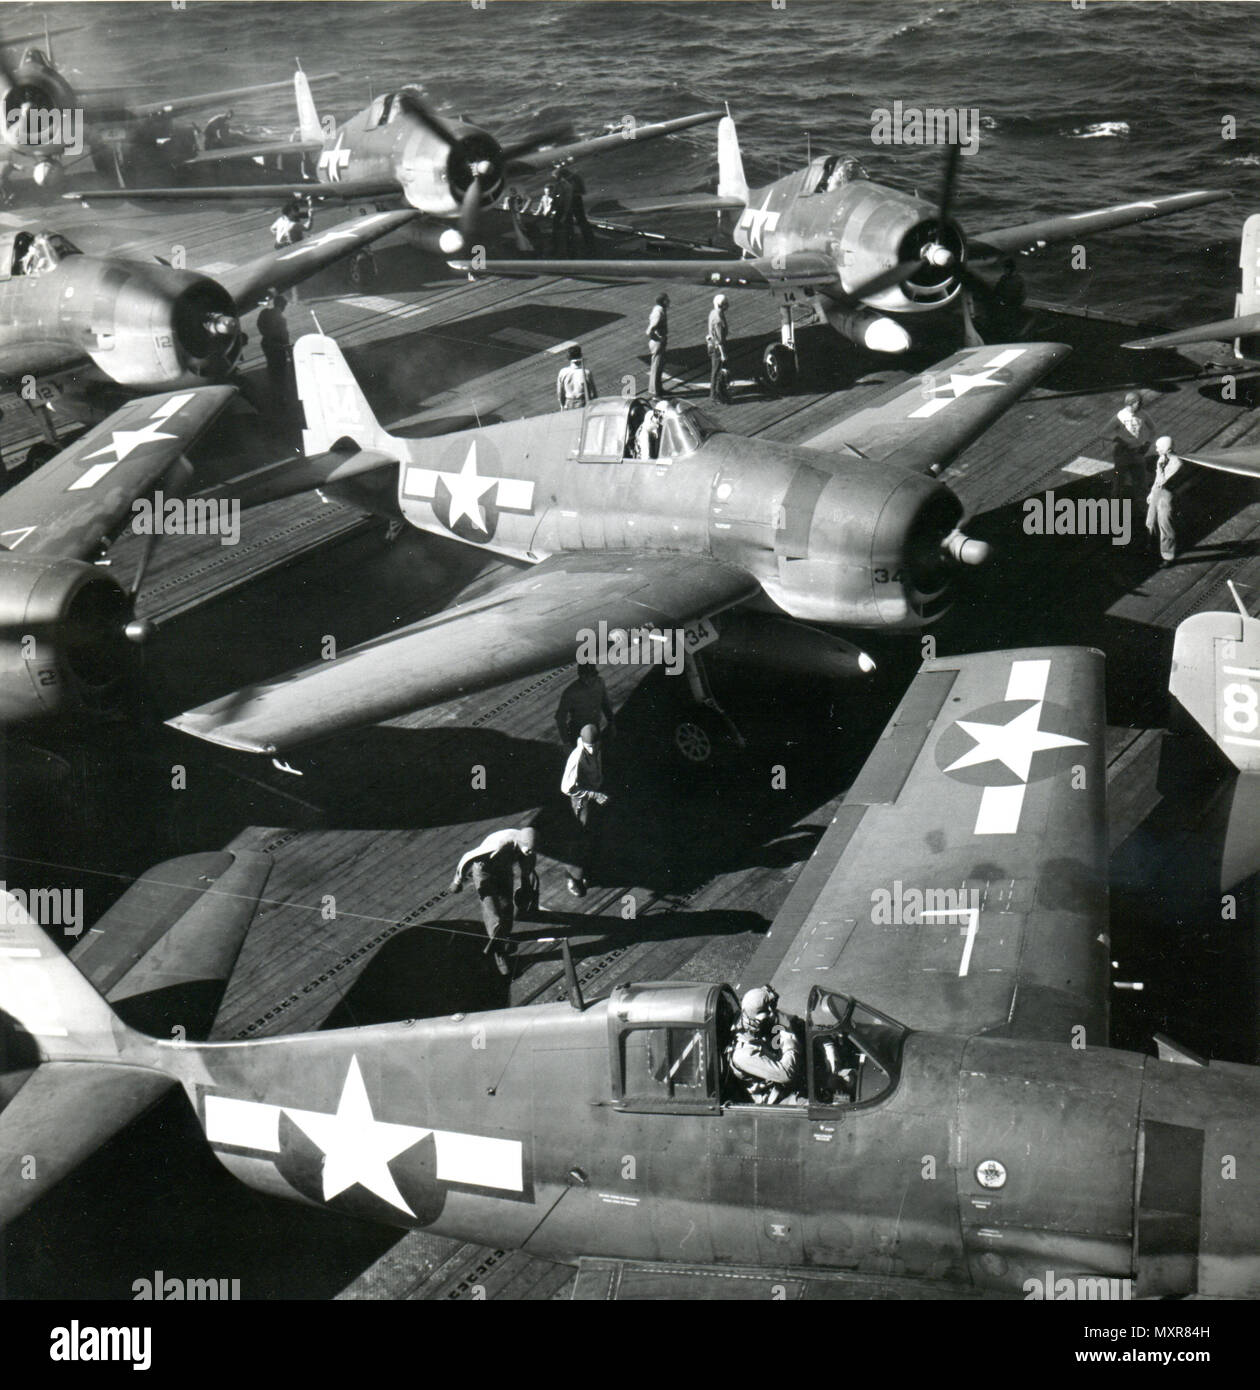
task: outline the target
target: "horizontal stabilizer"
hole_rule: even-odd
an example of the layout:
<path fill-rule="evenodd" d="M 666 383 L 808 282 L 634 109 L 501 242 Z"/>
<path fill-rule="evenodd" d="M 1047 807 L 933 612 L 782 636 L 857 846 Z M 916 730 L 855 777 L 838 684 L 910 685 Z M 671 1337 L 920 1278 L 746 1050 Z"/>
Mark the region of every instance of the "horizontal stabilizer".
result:
<path fill-rule="evenodd" d="M 204 1038 L 209 1032 L 271 869 L 270 856 L 248 851 L 223 851 L 187 856 L 158 865 L 144 874 L 98 922 L 70 956 L 74 963 L 130 1026 L 152 1035 L 168 1034 L 177 1027 L 184 1038 Z"/>
<path fill-rule="evenodd" d="M 8 1022 L 0 1019 L 0 1156 L 0 1228 L 10 1222 L 107 1141 L 156 1102 L 175 1083 L 158 1072 L 100 1062 L 44 1064 L 24 1073 L 13 1071 L 14 1053 Z"/>
<path fill-rule="evenodd" d="M 652 197 L 628 198 L 599 204 L 591 210 L 600 214 L 622 212 L 630 214 L 735 210 L 743 210 L 746 204 L 744 199 L 732 196 L 728 197 L 710 193 L 697 193 Z"/>
<path fill-rule="evenodd" d="M 1181 456 L 1190 462 L 1218 471 L 1232 473 L 1237 475 L 1260 478 L 1260 446 L 1250 445 L 1237 448 L 1203 452 L 1187 452 Z"/>
<path fill-rule="evenodd" d="M 374 472 L 396 468 L 398 461 L 397 454 L 348 447 L 342 451 L 332 450 L 307 458 L 297 457 L 285 459 L 231 479 L 197 494 L 198 497 L 235 499 L 244 509 L 355 479 Z"/>
<path fill-rule="evenodd" d="M 322 152 L 324 146 L 322 141 L 286 141 L 271 142 L 222 147 L 204 151 L 181 162 L 181 168 L 196 165 L 207 165 L 235 160 Z"/>

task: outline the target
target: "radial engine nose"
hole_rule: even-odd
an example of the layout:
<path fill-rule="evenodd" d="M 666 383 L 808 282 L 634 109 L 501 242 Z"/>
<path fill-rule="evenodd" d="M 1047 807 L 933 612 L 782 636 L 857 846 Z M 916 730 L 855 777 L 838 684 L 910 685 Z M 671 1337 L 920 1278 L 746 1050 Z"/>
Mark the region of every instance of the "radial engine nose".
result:
<path fill-rule="evenodd" d="M 969 537 L 958 528 L 954 528 L 941 541 L 942 554 L 956 563 L 968 566 L 979 566 L 987 561 L 991 553 L 991 548 L 988 543 Z"/>
<path fill-rule="evenodd" d="M 204 327 L 210 335 L 228 338 L 234 337 L 239 331 L 239 321 L 235 316 L 225 313 L 211 312 L 204 318 Z"/>

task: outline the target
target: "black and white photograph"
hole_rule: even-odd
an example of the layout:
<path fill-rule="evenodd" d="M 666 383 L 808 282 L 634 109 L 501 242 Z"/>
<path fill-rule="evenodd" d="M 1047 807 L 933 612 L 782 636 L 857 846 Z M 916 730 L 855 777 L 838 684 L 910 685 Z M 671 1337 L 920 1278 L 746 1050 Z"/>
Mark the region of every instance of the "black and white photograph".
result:
<path fill-rule="evenodd" d="M 58 0 L 0 5 L 0 1299 L 67 1310 L 29 1336 L 36 1361 L 191 1366 L 199 1339 L 162 1342 L 160 1301 L 213 1332 L 194 1303 L 615 1301 L 862 1302 L 1074 1303 L 1054 1363 L 1211 1361 L 1206 1319 L 1260 1286 L 1260 4 L 1075 0 Z M 904 1336 L 885 1309 L 869 1335 Z"/>

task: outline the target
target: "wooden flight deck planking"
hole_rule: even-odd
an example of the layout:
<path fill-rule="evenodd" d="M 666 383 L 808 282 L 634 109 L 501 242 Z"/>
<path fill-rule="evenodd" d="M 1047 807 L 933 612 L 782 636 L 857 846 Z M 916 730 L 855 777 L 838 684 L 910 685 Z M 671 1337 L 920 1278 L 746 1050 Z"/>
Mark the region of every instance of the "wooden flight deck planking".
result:
<path fill-rule="evenodd" d="M 500 755 L 486 772 L 512 780 L 515 758 L 558 782 L 561 760 L 552 714 L 569 672 L 565 669 L 393 721 L 435 753 L 413 785 L 418 814 L 395 825 L 342 824 L 334 802 L 319 807 L 327 828 L 247 826 L 229 847 L 271 850 L 276 866 L 225 1004 L 219 1035 L 253 1037 L 320 1025 L 376 956 L 422 923 L 426 970 L 449 995 L 433 1012 L 480 1005 L 460 996 L 460 979 L 483 958 L 474 896 L 445 891 L 456 859 L 488 830 L 524 820 L 540 801 L 517 786 L 484 817 L 471 812 L 466 731 L 474 727 Z M 419 274 L 406 249 L 383 249 L 378 284 L 351 292 L 337 267 L 304 288 L 286 315 L 294 338 L 308 329 L 311 307 L 353 363 L 377 362 L 391 375 L 363 381 L 384 423 L 403 432 L 432 430 L 456 417 L 510 418 L 551 409 L 562 348 L 576 338 L 604 394 L 620 393 L 624 373 L 646 385 L 646 319 L 659 285 L 636 283 L 599 286 L 553 279 L 464 281 L 430 261 Z M 1108 749 L 1114 847 L 1160 799 L 1150 769 L 1160 741 L 1134 714 L 1159 722 L 1167 670 L 1150 664 L 1151 652 L 1167 651 L 1175 622 L 1200 607 L 1228 606 L 1225 577 L 1260 586 L 1260 558 L 1253 554 L 1260 511 L 1245 489 L 1208 475 L 1187 503 L 1189 541 L 1238 551 L 1160 571 L 1103 539 L 1027 539 L 1033 560 L 994 563 L 937 634 L 941 651 L 1075 639 L 1105 646 L 1114 627 L 1139 668 L 1111 671 Z M 677 836 L 722 836 L 723 815 L 738 822 L 734 853 L 716 870 L 679 867 L 670 884 L 599 884 L 582 904 L 566 896 L 560 868 L 545 862 L 543 907 L 604 918 L 571 938 L 588 994 L 602 994 L 621 978 L 737 978 L 759 939 L 735 913 L 771 920 L 801 868 L 806 848 L 784 865 L 747 852 L 750 833 L 825 828 L 843 789 L 838 784 L 779 815 L 740 821 L 731 799 L 686 808 L 658 835 L 660 852 L 677 854 Z M 1108 476 L 1084 480 L 1062 470 L 1080 455 L 1109 461 L 1109 424 L 1130 382 L 1150 383 L 1151 354 L 1124 354 L 1117 346 L 1132 328 L 1039 309 L 1027 335 L 1093 344 L 977 441 L 945 475 L 985 534 L 1008 541 L 1019 533 L 1019 502 L 1048 488 L 1099 495 Z M 211 600 L 249 583 L 272 587 L 289 575 L 317 574 L 384 627 L 416 617 L 393 599 L 379 606 L 364 560 L 383 524 L 303 496 L 244 514 L 240 546 L 222 547 L 214 536 L 158 545 L 139 606 L 161 624 L 168 652 Z M 412 1232 L 346 1288 L 351 1297 L 564 1297 L 571 1273 L 531 1259 Z M 65 202 L 29 221 L 56 226 L 91 251 L 109 245 L 157 255 L 183 243 L 190 267 L 248 259 L 269 243 L 269 211 L 111 212 L 107 220 Z M 904 378 L 903 368 L 863 357 L 854 383 L 839 391 L 808 369 L 801 393 L 777 398 L 747 384 L 717 417 L 727 428 L 786 441 L 807 437 Z M 1187 355 L 1159 354 L 1160 366 L 1186 365 L 1185 378 L 1150 405 L 1158 428 L 1187 448 L 1242 439 L 1258 429 L 1256 413 L 1203 392 Z M 396 770 L 363 752 L 393 744 L 353 734 L 318 750 L 323 782 L 352 787 L 356 806 L 397 799 Z M 712 290 L 671 284 L 669 368 L 695 396 L 707 394 L 708 364 L 702 341 Z M 748 382 L 778 315 L 763 294 L 730 292 L 735 379 Z M 564 997 L 555 948 L 528 940 L 539 930 L 526 923 L 511 991 L 513 1003 Z M 726 914 L 727 929 L 704 935 L 653 936 L 642 927 L 677 910 Z M 6 400 L 0 439 L 7 460 L 37 437 L 27 412 Z M 224 763 L 301 800 L 308 788 L 256 760 L 225 754 Z M 209 699 L 227 689 L 224 661 L 189 653 Z M 800 335 L 851 371 L 856 358 L 822 329 Z M 638 673 L 605 671 L 615 706 L 631 697 Z M 471 381 L 446 381 L 448 361 L 464 352 L 474 361 Z M 137 542 L 129 537 L 112 551 L 120 576 L 128 574 Z M 243 368 L 263 380 L 253 319 Z M 1132 624 L 1155 630 L 1152 642 L 1132 641 Z M 320 912 L 327 893 L 338 899 L 335 921 Z M 1142 515 L 1135 507 L 1133 551 L 1141 548 Z M 620 915 L 626 896 L 635 898 L 636 920 Z M 1230 501 L 1213 515 L 1214 489 Z M 486 965 L 476 988 L 493 987 Z M 320 209 L 318 227 L 336 219 Z"/>

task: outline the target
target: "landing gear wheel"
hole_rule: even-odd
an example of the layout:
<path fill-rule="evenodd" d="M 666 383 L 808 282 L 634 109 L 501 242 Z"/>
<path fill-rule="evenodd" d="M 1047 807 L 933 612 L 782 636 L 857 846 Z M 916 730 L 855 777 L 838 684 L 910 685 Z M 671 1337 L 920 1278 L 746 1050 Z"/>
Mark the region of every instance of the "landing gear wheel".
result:
<path fill-rule="evenodd" d="M 679 713 L 672 721 L 671 744 L 677 759 L 683 765 L 698 771 L 711 765 L 723 736 L 719 721 L 710 711 L 698 708 Z"/>
<path fill-rule="evenodd" d="M 365 288 L 375 282 L 377 275 L 377 267 L 374 256 L 366 252 L 360 252 L 351 259 L 348 269 L 348 277 L 352 286 L 357 289 Z"/>
<path fill-rule="evenodd" d="M 776 390 L 785 390 L 790 388 L 796 380 L 798 368 L 795 353 L 783 343 L 778 342 L 769 344 L 764 351 L 762 361 L 762 375 L 767 385 Z"/>

